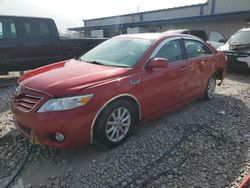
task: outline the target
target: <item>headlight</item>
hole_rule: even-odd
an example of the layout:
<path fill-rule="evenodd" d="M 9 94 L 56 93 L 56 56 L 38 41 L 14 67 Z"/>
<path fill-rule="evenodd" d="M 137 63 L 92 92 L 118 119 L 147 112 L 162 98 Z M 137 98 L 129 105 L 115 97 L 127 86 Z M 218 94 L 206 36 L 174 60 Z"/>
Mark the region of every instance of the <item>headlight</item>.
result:
<path fill-rule="evenodd" d="M 88 101 L 92 98 L 93 94 L 88 94 L 90 95 L 75 96 L 71 97 L 59 98 L 53 98 L 49 100 L 40 107 L 40 109 L 36 112 L 40 113 L 45 112 L 57 111 L 61 111 L 71 109 L 85 105 Z"/>

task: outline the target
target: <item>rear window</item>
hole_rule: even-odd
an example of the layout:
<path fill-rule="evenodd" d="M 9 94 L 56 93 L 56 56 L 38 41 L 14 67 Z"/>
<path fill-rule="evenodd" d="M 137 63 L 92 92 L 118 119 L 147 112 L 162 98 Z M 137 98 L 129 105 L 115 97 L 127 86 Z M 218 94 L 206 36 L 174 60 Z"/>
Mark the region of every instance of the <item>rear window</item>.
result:
<path fill-rule="evenodd" d="M 17 38 L 16 27 L 14 22 L 10 19 L 1 19 L 0 22 L 0 39 L 6 39 Z"/>
<path fill-rule="evenodd" d="M 49 26 L 47 22 L 43 21 L 39 21 L 35 20 L 37 21 L 28 21 L 24 22 L 24 27 L 26 34 L 27 37 L 30 38 L 36 38 L 49 37 L 50 35 Z"/>

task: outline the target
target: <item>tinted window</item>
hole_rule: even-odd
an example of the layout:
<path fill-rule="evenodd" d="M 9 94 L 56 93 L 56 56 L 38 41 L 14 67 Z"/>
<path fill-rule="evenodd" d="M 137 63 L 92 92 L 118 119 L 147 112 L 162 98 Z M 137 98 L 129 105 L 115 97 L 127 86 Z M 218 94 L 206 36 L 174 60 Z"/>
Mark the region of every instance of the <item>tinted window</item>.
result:
<path fill-rule="evenodd" d="M 17 38 L 17 36 L 15 24 L 11 19 L 1 19 L 0 22 L 0 38 L 3 39 Z"/>
<path fill-rule="evenodd" d="M 184 40 L 185 45 L 187 54 L 187 57 L 190 58 L 198 57 L 207 55 L 212 54 L 212 51 L 202 43 L 194 40 Z"/>
<path fill-rule="evenodd" d="M 35 20 L 37 21 L 27 21 L 24 23 L 24 27 L 26 34 L 27 37 L 30 38 L 36 38 L 49 37 L 50 35 L 48 23 L 43 21 L 39 21 Z"/>
<path fill-rule="evenodd" d="M 170 41 L 165 44 L 157 53 L 155 57 L 168 59 L 171 62 L 180 61 L 178 60 L 183 60 L 182 50 L 181 49 L 181 45 L 179 40 L 172 40 L 174 41 Z"/>

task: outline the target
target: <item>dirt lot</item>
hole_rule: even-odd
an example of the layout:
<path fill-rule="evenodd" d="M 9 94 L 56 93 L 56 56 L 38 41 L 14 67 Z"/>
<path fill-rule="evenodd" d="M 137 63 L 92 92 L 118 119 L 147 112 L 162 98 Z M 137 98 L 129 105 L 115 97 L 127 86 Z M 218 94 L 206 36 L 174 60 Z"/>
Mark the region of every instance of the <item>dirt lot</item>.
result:
<path fill-rule="evenodd" d="M 217 87 L 215 98 L 209 102 L 197 101 L 176 112 L 159 119 L 140 126 L 130 138 L 124 144 L 117 148 L 109 151 L 93 146 L 72 150 L 59 150 L 42 146 L 33 146 L 26 164 L 14 183 L 9 187 L 135 187 L 178 187 L 189 188 L 231 187 L 238 187 L 239 183 L 250 173 L 250 75 L 234 74 L 230 73 L 221 87 Z M 8 83 L 14 83 L 17 75 L 12 75 L 8 77 L 0 77 L 0 187 L 5 187 L 11 179 L 22 166 L 30 150 L 31 146 L 18 132 L 14 126 L 8 106 L 8 98 L 14 87 L 13 85 L 8 86 Z"/>

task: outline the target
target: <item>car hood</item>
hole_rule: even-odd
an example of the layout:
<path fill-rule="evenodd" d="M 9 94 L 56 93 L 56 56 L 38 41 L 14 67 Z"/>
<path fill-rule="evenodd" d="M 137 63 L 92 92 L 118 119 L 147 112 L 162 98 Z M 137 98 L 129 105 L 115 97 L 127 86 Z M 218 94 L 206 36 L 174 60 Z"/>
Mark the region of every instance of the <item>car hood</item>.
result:
<path fill-rule="evenodd" d="M 246 53 L 250 53 L 250 46 L 242 47 L 237 47 L 236 45 L 236 47 L 233 45 L 229 45 L 227 42 L 226 44 L 218 48 L 218 51 L 227 52 L 235 52 Z"/>
<path fill-rule="evenodd" d="M 19 83 L 29 88 L 45 92 L 49 94 L 54 96 L 69 95 L 74 94 L 80 90 L 100 83 L 115 79 L 122 76 L 128 69 L 127 68 L 113 67 L 109 66 L 97 65 L 75 60 L 70 60 L 66 62 L 61 62 L 53 64 L 30 71 L 25 74 L 20 78 Z"/>

